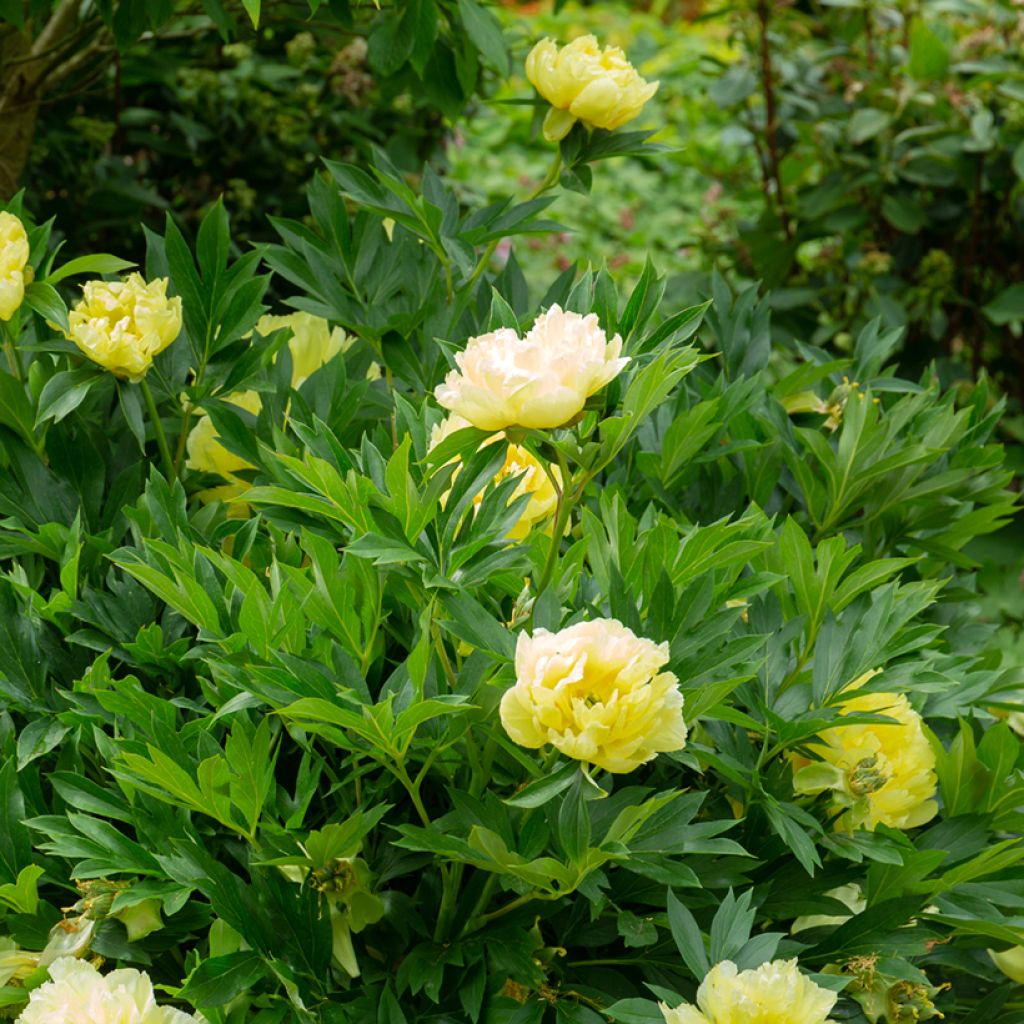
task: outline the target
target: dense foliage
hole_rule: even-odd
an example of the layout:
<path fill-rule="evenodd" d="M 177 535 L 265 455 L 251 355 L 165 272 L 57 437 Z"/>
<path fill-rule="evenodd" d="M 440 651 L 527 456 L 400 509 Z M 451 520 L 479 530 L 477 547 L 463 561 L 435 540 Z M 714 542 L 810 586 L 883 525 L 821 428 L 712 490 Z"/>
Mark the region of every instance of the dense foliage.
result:
<path fill-rule="evenodd" d="M 145 231 L 141 263 L 55 244 L 61 225 L 31 217 L 32 198 L 17 195 L 0 213 L 0 1016 L 31 1024 L 175 1024 L 199 1014 L 210 1024 L 455 1024 L 740 1024 L 795 1024 L 929 1020 L 1002 1024 L 1024 1021 L 1024 790 L 1019 659 L 980 616 L 975 548 L 1011 520 L 1016 500 L 996 432 L 1005 404 L 986 379 L 950 389 L 933 369 L 903 370 L 904 327 L 862 315 L 839 350 L 793 329 L 798 305 L 736 275 L 709 271 L 701 302 L 648 259 L 626 283 L 598 263 L 547 273 L 521 265 L 562 233 L 563 204 L 587 201 L 607 171 L 671 160 L 641 129 L 671 96 L 634 108 L 648 86 L 597 40 L 543 53 L 526 68 L 558 114 L 521 84 L 516 93 L 561 141 L 545 144 L 546 167 L 491 201 L 424 166 L 410 177 L 383 146 L 352 160 L 329 159 L 308 181 L 306 210 L 272 218 L 273 242 L 243 247 L 233 235 L 232 202 L 212 202 L 194 233 L 171 217 Z M 410 5 L 365 13 L 398 74 L 417 72 L 403 34 Z M 449 7 L 471 21 L 486 9 L 463 0 Z M 639 120 L 604 131 L 625 108 Z"/>

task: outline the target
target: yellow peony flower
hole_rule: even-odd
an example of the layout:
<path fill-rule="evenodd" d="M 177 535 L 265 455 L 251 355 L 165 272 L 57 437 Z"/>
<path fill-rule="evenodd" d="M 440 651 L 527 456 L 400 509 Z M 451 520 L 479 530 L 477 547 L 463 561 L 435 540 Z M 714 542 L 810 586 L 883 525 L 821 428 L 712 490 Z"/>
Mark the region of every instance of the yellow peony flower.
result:
<path fill-rule="evenodd" d="M 550 744 L 567 756 L 615 773 L 628 773 L 660 753 L 682 749 L 688 733 L 682 715 L 683 699 L 675 674 L 660 671 L 669 661 L 668 645 L 641 638 L 615 619 L 601 619 L 579 623 L 555 633 L 539 628 L 531 635 L 519 634 L 515 658 L 517 682 L 503 696 L 500 707 L 501 722 L 513 742 L 534 749 Z"/>
<path fill-rule="evenodd" d="M 332 330 L 326 320 L 306 312 L 298 312 L 286 315 L 263 315 L 254 327 L 258 333 L 265 336 L 284 327 L 293 331 L 288 343 L 292 361 L 292 387 L 297 388 L 318 369 L 346 348 L 347 335 L 339 326 Z"/>
<path fill-rule="evenodd" d="M 732 961 L 723 961 L 711 968 L 698 989 L 696 1006 L 685 1004 L 673 1009 L 663 1003 L 659 1004 L 667 1024 L 831 1024 L 828 1016 L 838 998 L 836 994 L 818 985 L 799 971 L 796 959 L 772 961 L 752 970 L 739 971 Z"/>
<path fill-rule="evenodd" d="M 569 132 L 576 120 L 600 129 L 613 130 L 636 118 L 645 104 L 657 91 L 659 82 L 649 83 L 639 75 L 620 48 L 610 46 L 602 49 L 593 35 L 584 35 L 561 48 L 551 39 L 544 39 L 536 44 L 526 59 L 526 77 L 545 100 L 552 105 L 543 126 L 545 138 L 553 142 L 560 140 Z"/>
<path fill-rule="evenodd" d="M 137 381 L 148 371 L 154 357 L 175 341 L 182 328 L 182 298 L 166 296 L 168 280 L 163 278 L 147 283 L 139 273 L 133 273 L 123 280 L 110 282 L 99 280 L 87 282 L 83 288 L 83 297 L 70 312 L 67 336 L 87 357 L 119 377 Z"/>
<path fill-rule="evenodd" d="M 50 980 L 30 993 L 28 1005 L 17 1019 L 17 1024 L 198 1024 L 198 1018 L 175 1009 L 157 1004 L 151 980 L 146 974 L 134 969 L 117 969 L 104 976 L 90 963 L 68 957 L 56 959 L 50 967 Z"/>
<path fill-rule="evenodd" d="M 1024 946 L 1016 946 L 1000 952 L 988 950 L 989 955 L 996 967 L 1006 976 L 1018 984 L 1024 985 Z"/>
<path fill-rule="evenodd" d="M 214 422 L 203 410 L 199 410 L 199 419 L 190 431 L 186 443 L 187 454 L 186 467 L 196 472 L 216 474 L 228 480 L 229 484 L 200 491 L 197 496 L 204 502 L 216 500 L 228 502 L 237 497 L 250 486 L 247 482 L 236 477 L 238 471 L 253 468 L 246 460 L 231 452 L 221 444 Z M 258 415 L 262 406 L 260 395 L 254 391 L 246 391 L 227 396 L 225 401 L 254 415 Z"/>
<path fill-rule="evenodd" d="M 822 759 L 799 769 L 793 779 L 798 792 L 809 793 L 833 789 L 837 808 L 847 808 L 835 826 L 843 831 L 861 828 L 874 829 L 879 823 L 896 828 L 912 828 L 926 823 L 937 814 L 935 756 L 924 732 L 921 718 L 901 693 L 874 692 L 848 697 L 840 706 L 844 713 L 876 713 L 894 719 L 894 724 L 869 724 L 839 725 L 826 730 L 810 748 Z M 848 689 L 856 689 L 876 672 L 859 677 Z"/>
<path fill-rule="evenodd" d="M 551 481 L 540 462 L 525 448 L 519 445 L 506 443 L 506 460 L 495 476 L 495 485 L 508 477 L 520 477 L 519 482 L 509 499 L 510 503 L 525 494 L 530 494 L 530 499 L 520 515 L 519 519 L 508 535 L 510 539 L 517 540 L 525 538 L 536 525 L 550 518 L 556 510 L 558 495 Z M 470 426 L 469 422 L 456 414 L 452 414 L 432 428 L 428 449 L 433 449 L 451 434 Z M 503 434 L 496 434 L 484 441 L 487 446 L 504 440 Z M 483 498 L 483 491 L 474 498 L 474 506 L 478 508 Z M 557 467 L 553 467 L 552 471 L 557 478 L 561 478 Z M 442 498 L 443 505 L 447 495 Z"/>
<path fill-rule="evenodd" d="M 18 217 L 6 211 L 0 211 L 0 321 L 9 321 L 20 306 L 24 298 L 26 284 L 31 272 L 31 267 L 26 270 L 30 253 L 28 238 L 24 226 Z"/>
<path fill-rule="evenodd" d="M 629 360 L 620 356 L 623 340 L 616 334 L 609 342 L 594 313 L 586 316 L 564 311 L 556 304 L 538 318 L 522 340 L 508 327 L 470 339 L 464 351 L 456 355 L 458 369 L 450 371 L 435 393 L 438 403 L 484 431 L 498 431 L 514 426 L 543 429 L 562 426 L 582 411 L 588 397 L 596 393 L 618 375 Z"/>

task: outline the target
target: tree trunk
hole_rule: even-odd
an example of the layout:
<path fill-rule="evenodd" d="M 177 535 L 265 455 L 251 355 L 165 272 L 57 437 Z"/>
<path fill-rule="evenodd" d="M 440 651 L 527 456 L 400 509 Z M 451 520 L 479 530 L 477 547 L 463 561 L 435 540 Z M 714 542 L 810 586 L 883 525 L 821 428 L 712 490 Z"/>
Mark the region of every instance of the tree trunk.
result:
<path fill-rule="evenodd" d="M 8 200 L 17 190 L 18 182 L 29 156 L 41 101 L 50 81 L 49 71 L 60 63 L 60 51 L 76 28 L 78 0 L 62 0 L 33 42 L 30 22 L 22 32 L 12 30 L 0 32 L 0 199 Z"/>

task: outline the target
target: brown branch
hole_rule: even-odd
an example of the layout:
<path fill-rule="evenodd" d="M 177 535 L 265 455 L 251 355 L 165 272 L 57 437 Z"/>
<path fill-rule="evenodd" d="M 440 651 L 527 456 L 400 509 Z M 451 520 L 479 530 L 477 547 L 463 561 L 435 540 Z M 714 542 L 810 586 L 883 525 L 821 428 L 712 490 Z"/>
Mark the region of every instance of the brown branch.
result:
<path fill-rule="evenodd" d="M 870 0 L 866 0 L 864 11 L 864 26 L 866 49 L 867 68 L 873 70 L 876 62 L 873 12 Z"/>
<path fill-rule="evenodd" d="M 761 81 L 766 123 L 765 130 L 771 174 L 774 186 L 781 226 L 787 239 L 792 238 L 792 230 L 786 210 L 778 147 L 776 98 L 773 78 L 774 74 L 768 28 L 771 14 L 769 0 L 757 0 L 757 12 L 759 23 L 761 76 Z"/>

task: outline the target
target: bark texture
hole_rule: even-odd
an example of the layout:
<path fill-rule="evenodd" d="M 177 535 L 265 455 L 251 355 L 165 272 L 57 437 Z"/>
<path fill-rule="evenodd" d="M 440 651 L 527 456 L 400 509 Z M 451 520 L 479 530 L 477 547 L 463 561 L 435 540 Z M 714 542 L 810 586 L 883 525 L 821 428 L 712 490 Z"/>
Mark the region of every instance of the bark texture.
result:
<path fill-rule="evenodd" d="M 20 177 L 29 156 L 41 101 L 49 88 L 62 78 L 60 67 L 67 56 L 66 49 L 73 41 L 79 7 L 77 0 L 62 0 L 34 38 L 31 21 L 20 31 L 10 26 L 0 27 L 0 199 L 9 199 L 17 190 Z"/>

